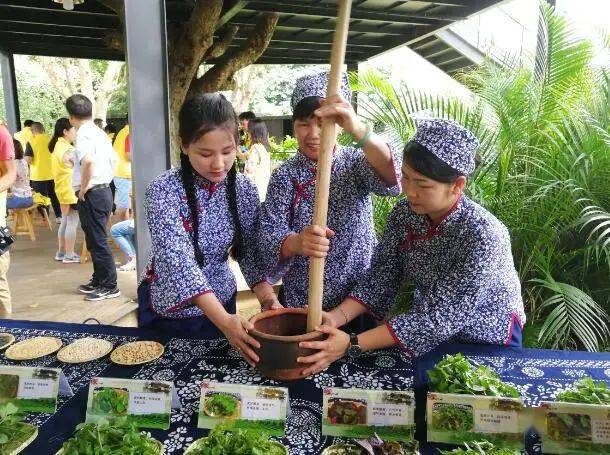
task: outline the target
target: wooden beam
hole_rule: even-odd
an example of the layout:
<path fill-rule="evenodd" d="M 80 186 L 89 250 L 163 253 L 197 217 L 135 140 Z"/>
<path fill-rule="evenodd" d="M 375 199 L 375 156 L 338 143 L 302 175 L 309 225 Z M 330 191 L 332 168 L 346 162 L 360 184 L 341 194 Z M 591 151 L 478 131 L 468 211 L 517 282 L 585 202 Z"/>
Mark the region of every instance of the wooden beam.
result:
<path fill-rule="evenodd" d="M 104 48 L 69 45 L 51 45 L 42 43 L 28 42 L 22 42 L 18 43 L 11 43 L 5 47 L 14 54 L 31 55 L 71 58 L 111 60 L 123 61 L 125 56 L 116 51 Z"/>
<path fill-rule="evenodd" d="M 321 43 L 332 44 L 333 37 L 332 33 L 317 33 L 308 30 L 300 32 L 288 32 L 284 30 L 276 30 L 272 38 L 272 42 L 276 41 L 296 43 Z M 350 37 L 348 40 L 348 46 L 367 48 L 374 50 L 378 50 L 383 47 L 384 43 L 380 43 L 365 36 L 363 37 Z M 236 39 L 244 39 L 247 37 L 243 33 L 243 28 L 242 30 Z M 406 41 L 409 37 L 402 38 Z"/>
<path fill-rule="evenodd" d="M 47 46 L 52 47 L 58 44 L 63 44 L 72 45 L 76 43 L 90 47 L 104 47 L 102 38 L 84 37 L 80 37 L 76 35 L 69 36 L 58 34 L 43 34 L 0 31 L 0 42 L 10 43 L 11 42 L 26 42 L 46 44 Z"/>
<path fill-rule="evenodd" d="M 119 29 L 120 21 L 117 15 L 109 14 L 87 13 L 73 14 L 73 12 L 58 10 L 47 10 L 39 8 L 25 8 L 0 4 L 0 20 L 21 23 L 39 24 L 69 26 L 74 26 L 90 28 Z"/>
<path fill-rule="evenodd" d="M 0 31 L 7 32 L 30 33 L 45 35 L 52 35 L 73 36 L 87 38 L 103 38 L 107 33 L 114 29 L 91 28 L 72 26 L 62 26 L 43 24 L 34 24 L 14 22 L 0 20 Z"/>
<path fill-rule="evenodd" d="M 455 21 L 462 20 L 464 16 L 447 15 L 423 14 L 402 12 L 395 12 L 389 13 L 382 10 L 376 10 L 361 8 L 354 8 L 351 17 L 353 19 L 368 20 L 393 23 L 442 26 Z M 245 9 L 249 11 L 271 11 L 281 13 L 295 14 L 309 16 L 332 17 L 336 15 L 336 6 L 323 6 L 319 4 L 313 5 L 305 5 L 301 2 L 297 1 L 282 0 L 278 1 L 272 0 L 259 0 L 251 2 Z"/>
<path fill-rule="evenodd" d="M 221 28 L 237 15 L 249 2 L 246 0 L 236 0 L 221 16 L 217 23 L 217 29 Z"/>
<path fill-rule="evenodd" d="M 2 0 L 2 5 L 18 8 L 22 8 L 30 10 L 34 9 L 38 10 L 56 12 L 63 12 L 66 14 L 80 15 L 85 14 L 96 14 L 113 15 L 114 12 L 97 1 L 86 1 L 82 4 L 75 6 L 74 10 L 70 11 L 64 10 L 61 4 L 55 3 L 51 0 Z"/>
<path fill-rule="evenodd" d="M 304 29 L 311 30 L 334 31 L 335 25 L 334 20 L 327 18 L 322 18 L 318 20 L 307 20 L 293 15 L 280 17 L 277 27 L 284 29 Z M 399 36 L 410 31 L 413 27 L 409 25 L 401 26 L 394 26 L 388 29 L 387 24 L 377 25 L 363 22 L 360 20 L 353 20 L 350 25 L 350 31 L 374 34 L 389 35 L 394 35 Z M 245 15 L 237 15 L 230 23 L 240 25 L 252 25 L 256 19 L 257 15 L 250 14 L 250 18 Z"/>

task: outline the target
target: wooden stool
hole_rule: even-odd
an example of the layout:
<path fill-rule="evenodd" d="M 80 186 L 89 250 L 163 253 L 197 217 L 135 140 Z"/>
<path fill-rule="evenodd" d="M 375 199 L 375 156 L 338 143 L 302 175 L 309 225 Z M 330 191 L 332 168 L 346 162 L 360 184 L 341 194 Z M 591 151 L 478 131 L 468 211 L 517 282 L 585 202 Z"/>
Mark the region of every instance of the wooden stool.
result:
<path fill-rule="evenodd" d="M 23 235 L 29 235 L 31 241 L 36 241 L 36 236 L 34 228 L 34 221 L 32 212 L 38 208 L 37 204 L 26 208 L 11 209 L 13 216 L 13 224 L 12 228 L 14 236 Z"/>
<path fill-rule="evenodd" d="M 83 241 L 83 245 L 82 247 L 80 263 L 83 264 L 87 263 L 88 251 L 86 244 L 86 242 L 84 239 Z"/>
<path fill-rule="evenodd" d="M 37 210 L 41 215 L 41 222 L 40 226 L 44 227 L 44 225 L 48 227 L 50 231 L 53 231 L 53 228 L 49 218 L 49 216 L 46 210 L 46 207 L 42 206 L 41 205 L 41 210 Z"/>

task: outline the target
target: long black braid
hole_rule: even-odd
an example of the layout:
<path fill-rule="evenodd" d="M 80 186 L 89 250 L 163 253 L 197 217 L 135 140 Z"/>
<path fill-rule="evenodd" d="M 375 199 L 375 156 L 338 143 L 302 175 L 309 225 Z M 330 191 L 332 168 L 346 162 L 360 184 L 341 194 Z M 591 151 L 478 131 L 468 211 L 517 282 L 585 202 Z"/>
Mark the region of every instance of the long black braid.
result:
<path fill-rule="evenodd" d="M 242 258 L 244 240 L 243 237 L 243 233 L 239 216 L 239 212 L 237 202 L 237 198 L 236 179 L 237 175 L 236 164 L 234 163 L 227 177 L 227 193 L 229 210 L 230 210 L 235 229 L 235 233 L 231 250 L 232 257 L 237 260 Z"/>
<path fill-rule="evenodd" d="M 194 174 L 192 166 L 187 155 L 183 153 L 180 153 L 182 180 L 192 221 L 192 230 L 194 239 L 193 243 L 195 256 L 197 263 L 202 267 L 204 263 L 204 257 L 198 241 L 199 219 L 198 215 L 199 213 L 196 193 L 194 181 Z"/>
<path fill-rule="evenodd" d="M 208 93 L 195 96 L 187 100 L 182 107 L 179 116 L 179 127 L 182 144 L 188 145 L 196 141 L 205 134 L 217 128 L 227 128 L 232 134 L 239 145 L 238 124 L 237 117 L 231 104 L 223 95 L 216 93 Z M 200 266 L 204 266 L 204 255 L 198 242 L 199 214 L 194 177 L 195 172 L 187 155 L 182 153 L 180 154 L 183 184 L 192 221 L 192 229 L 194 240 L 194 249 L 196 261 Z M 227 194 L 228 204 L 234 226 L 235 232 L 230 252 L 235 259 L 241 258 L 242 247 L 244 243 L 241 223 L 239 217 L 237 188 L 236 187 L 237 172 L 235 163 L 227 175 Z"/>

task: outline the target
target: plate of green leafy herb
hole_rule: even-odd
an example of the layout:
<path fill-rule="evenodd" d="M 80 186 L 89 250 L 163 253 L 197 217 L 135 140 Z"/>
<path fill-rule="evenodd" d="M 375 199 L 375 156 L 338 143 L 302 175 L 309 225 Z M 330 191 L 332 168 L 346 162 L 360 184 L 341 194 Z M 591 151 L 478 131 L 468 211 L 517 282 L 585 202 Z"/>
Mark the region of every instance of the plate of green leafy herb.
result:
<path fill-rule="evenodd" d="M 491 443 L 487 441 L 474 441 L 469 443 L 465 443 L 463 447 L 458 448 L 451 450 L 442 450 L 439 455 L 521 455 L 521 450 L 509 448 L 496 447 Z"/>
<path fill-rule="evenodd" d="M 374 453 L 376 455 L 419 455 L 418 445 L 417 441 L 406 442 L 392 441 L 385 441 L 382 446 L 377 446 L 373 447 Z M 330 446 L 323 450 L 322 455 L 368 455 L 369 453 L 362 447 L 355 444 L 336 444 Z"/>
<path fill-rule="evenodd" d="M 95 412 L 105 414 L 111 414 L 115 416 L 123 416 L 128 412 L 129 393 L 126 389 L 122 389 L 109 387 L 95 389 L 92 404 L 92 410 Z"/>
<path fill-rule="evenodd" d="M 562 402 L 579 403 L 602 405 L 610 405 L 610 389 L 605 381 L 595 381 L 590 377 L 584 377 L 573 384 L 571 388 L 557 394 L 556 401 Z"/>
<path fill-rule="evenodd" d="M 204 403 L 203 409 L 206 414 L 211 417 L 228 418 L 239 418 L 241 402 L 237 395 L 221 392 L 219 393 L 213 393 L 207 394 Z"/>
<path fill-rule="evenodd" d="M 447 393 L 501 397 L 520 398 L 520 394 L 516 388 L 500 380 L 499 375 L 488 367 L 483 365 L 474 366 L 471 362 L 460 353 L 453 355 L 447 355 L 439 362 L 435 366 L 432 370 L 428 370 L 428 376 L 430 380 L 430 392 Z"/>
<path fill-rule="evenodd" d="M 23 422 L 23 416 L 18 413 L 18 409 L 13 403 L 8 403 L 0 407 L 0 455 L 15 455 L 21 452 L 30 444 L 34 441 L 38 434 L 38 428 L 30 424 Z"/>
<path fill-rule="evenodd" d="M 162 443 L 149 437 L 144 433 L 139 431 L 134 423 L 130 423 L 122 416 L 111 421 L 104 421 L 97 423 L 82 423 L 77 426 L 73 437 L 65 442 L 57 455 L 81 455 L 85 454 L 108 455 L 120 454 L 125 455 L 162 455 L 164 450 Z"/>
<path fill-rule="evenodd" d="M 224 454 L 257 455 L 288 455 L 288 451 L 286 447 L 280 443 L 271 440 L 264 434 L 258 431 L 250 430 L 229 430 L 221 425 L 210 431 L 207 437 L 195 441 L 185 450 L 184 455 L 211 455 Z"/>

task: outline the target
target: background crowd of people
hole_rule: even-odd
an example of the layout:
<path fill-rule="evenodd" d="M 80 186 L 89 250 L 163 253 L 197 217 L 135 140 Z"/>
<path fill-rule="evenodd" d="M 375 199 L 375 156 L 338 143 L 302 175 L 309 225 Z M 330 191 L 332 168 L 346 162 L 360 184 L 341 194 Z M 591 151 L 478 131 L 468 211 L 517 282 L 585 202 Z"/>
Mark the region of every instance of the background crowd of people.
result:
<path fill-rule="evenodd" d="M 66 102 L 68 116 L 57 119 L 50 134 L 41 122 L 26 119 L 22 128 L 11 139 L 7 129 L 3 127 L 10 142 L 3 146 L 8 162 L 14 163 L 15 178 L 2 191 L 6 197 L 6 208 L 0 207 L 3 216 L 10 210 L 36 207 L 41 216 L 54 218 L 57 225 L 57 250 L 53 259 L 62 264 L 81 263 L 81 256 L 77 253 L 76 242 L 79 221 L 85 236 L 87 250 L 92 256 L 94 274 L 90 283 L 79 287 L 79 291 L 85 293 L 88 300 L 117 297 L 120 293 L 116 284 L 116 264 L 108 243 L 108 233 L 124 254 L 124 260 L 118 271 L 132 271 L 136 269 L 135 226 L 132 207 L 131 148 L 129 123 L 119 129 L 113 124 L 92 116 L 86 107 L 92 103 L 83 95 L 75 95 Z M 238 169 L 256 185 L 261 201 L 264 199 L 271 173 L 271 159 L 268 133 L 266 123 L 249 110 L 239 115 L 240 131 L 240 152 L 237 158 Z M 81 189 L 82 167 L 93 166 L 88 172 L 90 201 L 86 205 Z M 7 312 L 11 311 L 10 294 L 6 283 L 6 301 L 3 306 Z M 0 265 L 0 280 L 6 282 L 6 274 Z M 3 256 L 8 264 L 9 255 Z"/>

